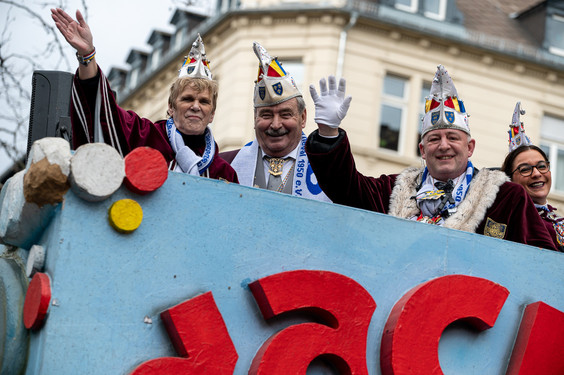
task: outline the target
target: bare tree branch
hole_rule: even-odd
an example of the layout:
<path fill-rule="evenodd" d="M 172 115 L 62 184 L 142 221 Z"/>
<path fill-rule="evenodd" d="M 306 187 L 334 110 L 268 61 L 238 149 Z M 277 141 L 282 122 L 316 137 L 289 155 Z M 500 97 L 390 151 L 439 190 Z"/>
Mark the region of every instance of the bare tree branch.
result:
<path fill-rule="evenodd" d="M 68 1 L 64 0 L 49 2 L 42 1 L 0 0 L 0 6 L 4 11 L 0 31 L 0 81 L 2 92 L 0 99 L 0 174 L 10 166 L 6 164 L 5 155 L 15 164 L 24 158 L 26 150 L 31 94 L 31 79 L 34 71 L 50 69 L 71 71 L 73 67 L 68 57 L 68 46 L 60 36 L 53 22 L 51 22 L 49 9 L 57 7 L 65 8 Z M 83 14 L 87 18 L 86 0 L 81 0 L 81 4 L 85 10 Z M 23 44 L 17 40 L 22 38 L 22 32 L 27 38 Z"/>

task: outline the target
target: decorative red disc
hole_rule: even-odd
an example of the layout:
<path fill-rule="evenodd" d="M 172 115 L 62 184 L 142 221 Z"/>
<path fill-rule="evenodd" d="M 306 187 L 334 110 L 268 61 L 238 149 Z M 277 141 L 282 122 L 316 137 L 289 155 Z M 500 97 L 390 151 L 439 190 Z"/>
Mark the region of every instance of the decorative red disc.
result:
<path fill-rule="evenodd" d="M 150 147 L 138 147 L 130 152 L 124 159 L 125 163 L 125 184 L 132 192 L 143 195 L 158 189 L 166 180 L 168 176 L 168 169 L 166 161 L 160 152 Z"/>
<path fill-rule="evenodd" d="M 24 319 L 24 324 L 27 329 L 35 330 L 41 328 L 44 322 L 48 309 L 51 297 L 50 278 L 44 273 L 37 272 L 34 276 L 29 284 L 26 294 L 23 311 Z"/>

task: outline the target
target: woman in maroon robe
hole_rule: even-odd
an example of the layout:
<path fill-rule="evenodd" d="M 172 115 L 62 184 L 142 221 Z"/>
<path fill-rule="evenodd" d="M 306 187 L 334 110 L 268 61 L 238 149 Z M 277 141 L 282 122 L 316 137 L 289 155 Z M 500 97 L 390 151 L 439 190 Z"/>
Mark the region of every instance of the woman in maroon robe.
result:
<path fill-rule="evenodd" d="M 236 173 L 230 165 L 218 156 L 218 148 L 208 126 L 213 120 L 217 99 L 217 83 L 212 80 L 202 43 L 200 37 L 194 44 L 190 54 L 192 58 L 186 60 L 180 75 L 171 88 L 168 111 L 169 119 L 155 122 L 142 118 L 132 111 L 127 111 L 119 107 L 110 87 L 109 82 L 96 63 L 92 34 L 80 11 L 76 13 L 76 21 L 61 9 L 52 9 L 52 17 L 57 27 L 70 45 L 76 49 L 79 66 L 74 79 L 71 114 L 73 129 L 73 148 L 92 142 L 104 142 L 114 147 L 124 156 L 136 147 L 147 146 L 159 150 L 168 162 L 171 170 L 234 182 L 238 182 Z"/>
<path fill-rule="evenodd" d="M 538 212 L 553 240 L 555 247 L 561 251 L 564 251 L 564 218 L 556 213 L 556 208 L 548 204 L 547 197 L 550 190 L 552 181 L 549 161 L 544 151 L 538 147 L 533 145 L 525 145 L 515 149 L 508 154 L 502 166 L 502 170 L 508 175 L 511 180 L 523 186 L 533 201 L 538 211 Z"/>

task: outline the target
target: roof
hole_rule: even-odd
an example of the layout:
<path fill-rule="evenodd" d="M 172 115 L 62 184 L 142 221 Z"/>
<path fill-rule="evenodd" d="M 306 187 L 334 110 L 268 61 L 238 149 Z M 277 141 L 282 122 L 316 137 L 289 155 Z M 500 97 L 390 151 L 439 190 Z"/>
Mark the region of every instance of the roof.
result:
<path fill-rule="evenodd" d="M 546 0 L 494 0 L 486 1 L 491 3 L 503 13 L 509 16 L 513 14 L 519 14 L 540 4 L 546 2 Z M 479 3 L 479 1 L 475 1 L 475 3 Z"/>
<path fill-rule="evenodd" d="M 464 14 L 464 27 L 470 31 L 494 36 L 498 38 L 507 39 L 519 44 L 534 47 L 539 47 L 533 38 L 519 22 L 518 20 L 512 17 L 513 14 L 520 13 L 543 2 L 538 0 L 476 0 L 472 1 L 458 0 L 457 5 L 458 9 Z"/>

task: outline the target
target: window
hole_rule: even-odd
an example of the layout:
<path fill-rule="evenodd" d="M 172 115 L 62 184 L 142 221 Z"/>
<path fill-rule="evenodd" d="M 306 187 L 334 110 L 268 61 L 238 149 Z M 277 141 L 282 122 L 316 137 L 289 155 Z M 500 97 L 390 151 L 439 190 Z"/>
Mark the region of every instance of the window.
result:
<path fill-rule="evenodd" d="M 548 48 L 549 52 L 557 55 L 564 56 L 564 16 L 556 14 L 552 14 L 554 15 L 547 17 L 546 24 L 545 40 Z"/>
<path fill-rule="evenodd" d="M 183 36 L 184 32 L 182 28 L 180 27 L 178 27 L 174 38 L 174 50 L 177 51 L 181 49 L 183 42 Z"/>
<path fill-rule="evenodd" d="M 156 70 L 160 62 L 161 52 L 161 50 L 157 48 L 156 50 L 155 48 L 151 57 L 151 70 Z"/>
<path fill-rule="evenodd" d="M 444 20 L 446 15 L 447 0 L 395 0 L 395 6 L 397 9 L 413 13 L 421 12 L 425 16 L 429 18 L 440 20 Z"/>
<path fill-rule="evenodd" d="M 446 15 L 446 0 L 425 0 L 423 7 L 423 12 L 426 17 L 435 19 L 440 20 L 444 20 Z"/>
<path fill-rule="evenodd" d="M 130 71 L 129 84 L 129 88 L 132 89 L 136 87 L 138 79 L 139 73 L 139 68 L 135 68 Z"/>
<path fill-rule="evenodd" d="M 301 60 L 297 59 L 279 59 L 285 72 L 294 78 L 295 83 L 299 90 L 304 93 L 303 87 L 304 77 L 304 66 Z"/>
<path fill-rule="evenodd" d="M 379 147 L 395 151 L 399 151 L 401 130 L 404 124 L 407 111 L 408 99 L 408 83 L 407 79 L 395 75 L 387 74 L 384 79 L 382 99 L 381 115 L 379 129 L 380 140 Z"/>
<path fill-rule="evenodd" d="M 559 118 L 548 115 L 544 115 L 542 120 L 541 129 L 541 137 L 540 146 L 547 155 L 551 163 L 552 181 L 552 190 L 564 191 L 564 119 Z"/>
<path fill-rule="evenodd" d="M 398 9 L 414 13 L 417 12 L 418 8 L 418 4 L 419 0 L 396 0 L 395 3 L 395 7 Z"/>
<path fill-rule="evenodd" d="M 418 133 L 418 136 L 416 148 L 417 148 L 416 153 L 420 157 L 419 143 L 421 140 L 421 135 L 422 121 L 425 114 L 425 109 L 426 99 L 429 95 L 431 87 L 431 83 L 424 82 L 422 86 L 420 97 L 419 108 L 419 114 L 418 123 L 416 128 Z"/>

